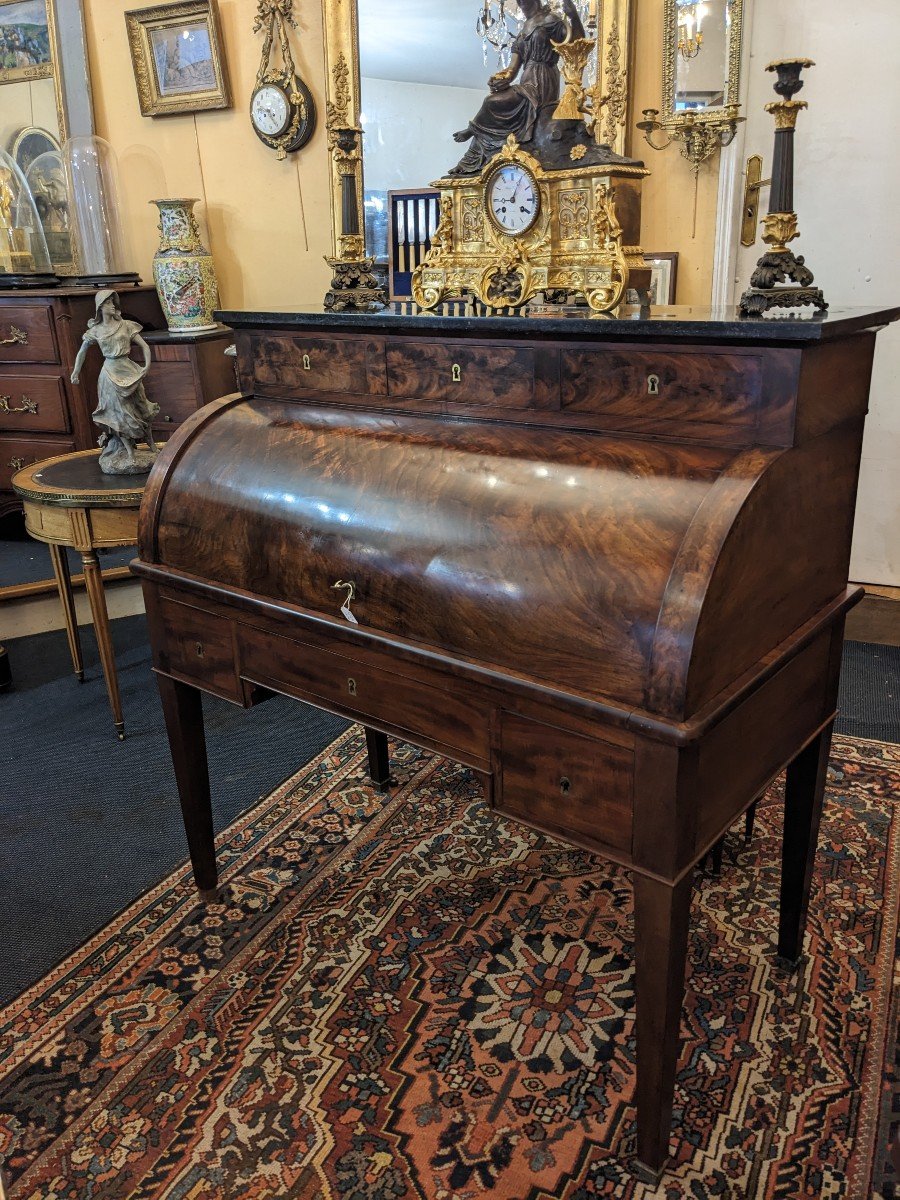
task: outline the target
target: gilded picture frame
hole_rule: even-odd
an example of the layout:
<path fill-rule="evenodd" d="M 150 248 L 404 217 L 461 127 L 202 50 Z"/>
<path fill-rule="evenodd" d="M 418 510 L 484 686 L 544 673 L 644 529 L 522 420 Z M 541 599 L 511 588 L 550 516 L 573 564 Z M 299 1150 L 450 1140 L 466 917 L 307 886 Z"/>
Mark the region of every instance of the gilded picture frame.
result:
<path fill-rule="evenodd" d="M 53 11 L 47 0 L 0 0 L 0 84 L 39 79 L 54 75 L 55 37 L 53 22 Z"/>
<path fill-rule="evenodd" d="M 215 0 L 183 0 L 124 13 L 141 113 L 145 116 L 156 117 L 228 108 L 232 103 L 225 59 L 222 52 L 219 22 Z"/>

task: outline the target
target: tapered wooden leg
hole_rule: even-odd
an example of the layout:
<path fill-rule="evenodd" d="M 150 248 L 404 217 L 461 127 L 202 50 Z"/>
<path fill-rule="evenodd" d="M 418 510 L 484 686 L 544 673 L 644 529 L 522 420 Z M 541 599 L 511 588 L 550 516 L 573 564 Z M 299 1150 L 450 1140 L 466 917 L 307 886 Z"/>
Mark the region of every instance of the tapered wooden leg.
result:
<path fill-rule="evenodd" d="M 80 643 L 74 597 L 71 582 L 67 555 L 64 547 L 49 543 L 50 555 L 63 612 L 68 643 L 73 665 L 73 670 L 80 683 L 84 681 L 84 673 L 82 653 Z"/>
<path fill-rule="evenodd" d="M 120 741 L 125 739 L 123 718 L 115 662 L 101 572 L 96 552 L 92 551 L 83 551 L 82 558 L 85 581 L 100 658 L 116 729 Z"/>
<path fill-rule="evenodd" d="M 388 741 L 387 736 L 382 732 L 366 727 L 365 730 L 367 747 L 370 778 L 373 784 L 379 791 L 386 792 L 391 784 Z"/>
<path fill-rule="evenodd" d="M 157 674 L 158 684 L 196 887 L 202 894 L 216 888 L 217 876 L 211 803 L 201 693 L 191 686 Z"/>
<path fill-rule="evenodd" d="M 802 949 L 819 827 L 820 823 L 831 742 L 832 726 L 828 725 L 789 765 L 786 773 L 778 954 L 793 964 L 799 959 Z"/>
<path fill-rule="evenodd" d="M 691 890 L 693 872 L 688 872 L 678 884 L 672 885 L 636 874 L 634 878 L 635 916 L 637 1079 L 636 1096 L 637 1122 L 637 1155 L 632 1169 L 645 1181 L 656 1184 L 664 1171 L 668 1153 L 675 1079 L 679 1051 Z"/>

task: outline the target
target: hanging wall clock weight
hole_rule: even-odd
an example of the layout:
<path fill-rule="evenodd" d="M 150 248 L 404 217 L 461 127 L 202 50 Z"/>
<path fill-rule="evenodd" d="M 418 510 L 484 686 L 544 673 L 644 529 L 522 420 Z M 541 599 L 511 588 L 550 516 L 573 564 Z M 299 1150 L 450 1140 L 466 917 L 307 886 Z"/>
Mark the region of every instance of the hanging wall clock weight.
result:
<path fill-rule="evenodd" d="M 311 93 L 296 71 L 288 37 L 288 26 L 297 28 L 292 13 L 293 0 L 259 0 L 254 32 L 265 30 L 260 66 L 250 104 L 251 123 L 255 133 L 266 145 L 275 150 L 278 160 L 284 159 L 286 154 L 302 148 L 309 140 L 315 128 L 316 110 Z M 279 44 L 281 66 L 269 65 L 276 36 Z"/>

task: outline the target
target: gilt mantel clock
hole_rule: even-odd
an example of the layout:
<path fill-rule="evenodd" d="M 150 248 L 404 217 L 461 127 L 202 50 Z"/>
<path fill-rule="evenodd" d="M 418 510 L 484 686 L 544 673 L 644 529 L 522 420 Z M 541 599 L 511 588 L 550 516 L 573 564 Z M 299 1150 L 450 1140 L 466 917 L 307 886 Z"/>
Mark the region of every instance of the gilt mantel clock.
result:
<path fill-rule="evenodd" d="M 510 135 L 502 148 L 477 175 L 449 175 L 433 183 L 441 191 L 439 223 L 426 258 L 411 277 L 415 302 L 429 310 L 446 298 L 470 293 L 489 308 L 518 307 L 539 293 L 584 297 L 592 311 L 605 312 L 619 304 L 629 281 L 629 270 L 645 268 L 640 244 L 640 182 L 648 173 L 640 164 L 597 153 L 598 147 L 569 137 L 569 164 L 548 168 Z M 547 161 L 547 146 L 537 146 L 538 153 Z"/>

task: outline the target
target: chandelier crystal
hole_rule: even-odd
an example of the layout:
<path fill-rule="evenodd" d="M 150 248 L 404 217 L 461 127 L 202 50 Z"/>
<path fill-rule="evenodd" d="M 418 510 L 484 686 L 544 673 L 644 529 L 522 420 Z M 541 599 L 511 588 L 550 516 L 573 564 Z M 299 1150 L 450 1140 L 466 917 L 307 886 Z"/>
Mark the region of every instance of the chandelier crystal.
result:
<path fill-rule="evenodd" d="M 483 60 L 486 67 L 491 52 L 496 53 L 498 65 L 502 70 L 509 66 L 512 44 L 523 26 L 524 19 L 515 0 L 483 0 L 476 21 L 476 33 L 482 43 Z M 589 37 L 593 37 L 596 30 L 598 0 L 572 0 Z M 588 67 L 589 84 L 596 75 L 596 61 L 594 56 Z M 553 10 L 563 15 L 562 0 L 548 0 Z"/>

